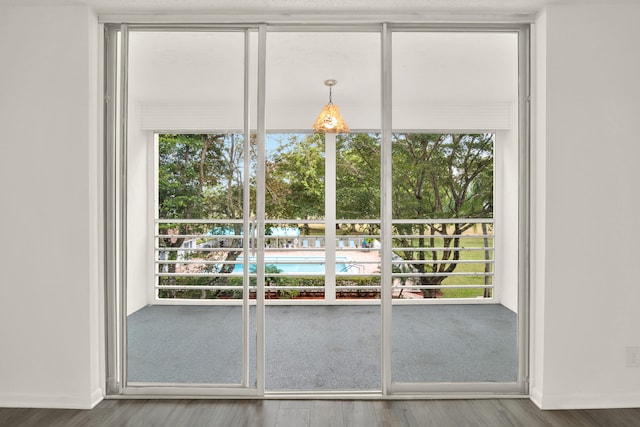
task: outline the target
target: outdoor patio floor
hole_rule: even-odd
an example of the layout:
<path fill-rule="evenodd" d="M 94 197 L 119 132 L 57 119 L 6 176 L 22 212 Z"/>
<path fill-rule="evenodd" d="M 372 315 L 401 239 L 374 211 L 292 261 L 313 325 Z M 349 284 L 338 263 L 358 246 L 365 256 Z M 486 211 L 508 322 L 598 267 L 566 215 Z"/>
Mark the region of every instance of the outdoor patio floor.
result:
<path fill-rule="evenodd" d="M 301 306 L 266 306 L 266 349 L 265 382 L 267 390 L 377 390 L 381 389 L 380 366 L 380 309 L 379 305 Z M 394 382 L 494 382 L 515 381 L 517 373 L 517 316 L 504 306 L 496 304 L 457 305 L 395 305 L 392 314 L 392 378 Z M 212 383 L 227 384 L 240 383 L 242 374 L 241 311 L 240 306 L 147 306 L 128 316 L 128 377 L 130 382 L 173 383 Z M 250 383 L 255 385 L 255 307 L 250 308 Z"/>

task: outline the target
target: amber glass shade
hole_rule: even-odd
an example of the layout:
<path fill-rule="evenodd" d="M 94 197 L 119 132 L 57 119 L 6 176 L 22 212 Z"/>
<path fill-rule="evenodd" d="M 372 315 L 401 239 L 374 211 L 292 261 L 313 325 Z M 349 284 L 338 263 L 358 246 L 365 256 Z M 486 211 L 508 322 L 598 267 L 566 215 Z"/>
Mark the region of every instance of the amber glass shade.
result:
<path fill-rule="evenodd" d="M 344 121 L 337 106 L 331 103 L 324 106 L 318 118 L 313 126 L 315 133 L 343 133 L 350 132 L 350 129 Z"/>

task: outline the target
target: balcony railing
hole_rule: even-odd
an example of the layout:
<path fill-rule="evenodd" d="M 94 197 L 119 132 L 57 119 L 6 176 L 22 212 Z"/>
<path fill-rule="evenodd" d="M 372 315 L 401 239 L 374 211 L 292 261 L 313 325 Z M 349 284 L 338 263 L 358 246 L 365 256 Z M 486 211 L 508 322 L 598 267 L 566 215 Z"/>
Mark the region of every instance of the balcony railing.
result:
<path fill-rule="evenodd" d="M 266 223 L 264 255 L 265 273 L 265 298 L 272 300 L 288 300 L 361 301 L 381 298 L 381 241 L 379 220 L 338 220 L 334 239 L 327 239 L 323 221 L 273 220 Z M 453 219 L 419 220 L 393 220 L 391 270 L 392 298 L 414 300 L 492 298 L 494 285 L 494 239 L 492 219 Z M 216 301 L 242 299 L 243 280 L 249 280 L 249 298 L 255 298 L 257 274 L 256 253 L 256 229 L 252 222 L 245 237 L 242 220 L 176 220 L 156 219 L 155 252 L 155 293 L 158 300 L 191 300 L 212 303 Z"/>

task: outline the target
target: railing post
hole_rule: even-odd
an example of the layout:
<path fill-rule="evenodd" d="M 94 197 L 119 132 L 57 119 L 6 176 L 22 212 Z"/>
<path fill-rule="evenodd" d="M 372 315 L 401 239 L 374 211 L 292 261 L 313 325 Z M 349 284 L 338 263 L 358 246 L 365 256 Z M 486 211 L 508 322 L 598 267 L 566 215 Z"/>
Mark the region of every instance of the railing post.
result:
<path fill-rule="evenodd" d="M 336 238 L 336 176 L 335 172 L 336 158 L 336 134 L 325 134 L 325 302 L 336 302 L 336 247 L 337 243 Z"/>

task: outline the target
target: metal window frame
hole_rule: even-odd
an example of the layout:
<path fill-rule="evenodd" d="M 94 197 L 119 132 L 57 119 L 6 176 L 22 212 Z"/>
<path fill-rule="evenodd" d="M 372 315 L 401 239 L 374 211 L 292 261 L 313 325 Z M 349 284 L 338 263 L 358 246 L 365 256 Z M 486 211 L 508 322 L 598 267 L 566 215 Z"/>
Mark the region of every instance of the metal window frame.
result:
<path fill-rule="evenodd" d="M 104 157 L 105 238 L 106 394 L 111 397 L 270 398 L 351 398 L 378 399 L 493 397 L 501 396 L 524 397 L 528 395 L 529 348 L 530 148 L 530 16 L 485 22 L 481 19 L 470 19 L 470 23 L 444 23 L 416 22 L 416 15 L 398 16 L 395 22 L 389 22 L 384 16 L 347 23 L 339 16 L 323 16 L 320 23 L 312 19 L 310 23 L 294 15 L 276 19 L 270 24 L 258 19 L 249 19 L 230 22 L 217 16 L 210 21 L 189 23 L 135 16 L 136 24 L 126 24 L 126 16 L 99 17 L 105 28 L 104 56 L 105 60 Z M 269 31 L 361 31 L 381 32 L 381 136 L 381 220 L 382 260 L 391 260 L 391 188 L 390 184 L 391 162 L 392 104 L 391 69 L 392 33 L 397 31 L 498 32 L 517 32 L 519 71 L 518 119 L 519 169 L 518 221 L 519 225 L 518 302 L 518 378 L 515 383 L 391 383 L 391 263 L 382 262 L 381 333 L 381 390 L 350 392 L 305 391 L 284 393 L 265 391 L 265 328 L 264 271 L 258 268 L 256 312 L 257 329 L 256 388 L 249 387 L 247 364 L 241 385 L 143 384 L 132 386 L 126 384 L 126 171 L 126 156 L 118 156 L 127 149 L 127 51 L 129 30 L 177 31 L 184 30 L 217 31 L 242 31 L 246 33 L 245 60 L 249 59 L 248 36 L 249 31 L 258 31 L 257 132 L 257 217 L 254 224 L 257 229 L 256 244 L 258 265 L 264 264 L 264 178 L 266 119 L 265 111 L 266 57 L 266 36 Z M 248 93 L 245 89 L 245 144 L 249 142 Z M 243 300 L 243 335 L 248 333 L 248 304 Z M 120 31 L 122 44 L 120 59 L 117 54 L 115 35 Z M 116 93 L 116 63 L 120 69 L 120 93 Z M 248 346 L 245 338 L 243 364 L 248 361 Z M 250 77 L 245 71 L 245 88 Z M 251 225 L 245 217 L 245 228 Z M 114 127 L 119 117 L 120 128 Z M 117 100 L 121 107 L 117 116 Z M 245 279 L 245 296 L 248 283 Z"/>
<path fill-rule="evenodd" d="M 118 332 L 116 292 L 117 284 L 117 259 L 116 200 L 117 194 L 115 176 L 115 153 L 117 104 L 116 88 L 117 76 L 117 34 L 115 26 L 104 26 L 104 105 L 103 120 L 104 124 L 103 145 L 103 172 L 105 176 L 103 182 L 103 193 L 104 201 L 103 206 L 105 247 L 104 256 L 105 291 L 104 295 L 105 309 L 105 388 L 106 394 L 121 394 L 118 370 L 119 366 L 118 356 Z"/>

